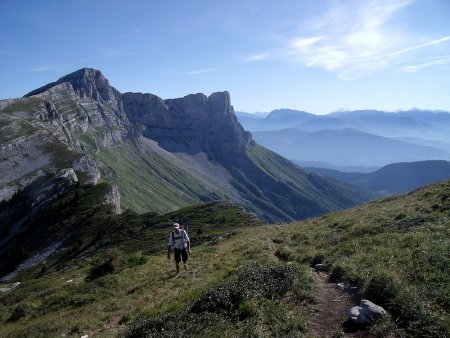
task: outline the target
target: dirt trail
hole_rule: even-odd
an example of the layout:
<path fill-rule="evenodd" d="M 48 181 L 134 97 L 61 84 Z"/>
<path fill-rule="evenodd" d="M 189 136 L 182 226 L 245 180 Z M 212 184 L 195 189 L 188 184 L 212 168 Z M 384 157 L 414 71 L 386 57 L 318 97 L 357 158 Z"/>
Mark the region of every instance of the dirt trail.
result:
<path fill-rule="evenodd" d="M 354 306 L 359 304 L 359 299 L 348 290 L 339 290 L 336 283 L 329 282 L 329 274 L 324 272 L 315 272 L 316 277 L 319 285 L 318 312 L 311 317 L 309 326 L 310 332 L 313 337 L 324 337 L 328 338 L 337 336 L 342 337 L 364 337 L 364 331 L 349 332 L 345 332 L 343 336 L 338 334 L 342 329 L 341 325 L 345 320 L 349 309 Z"/>

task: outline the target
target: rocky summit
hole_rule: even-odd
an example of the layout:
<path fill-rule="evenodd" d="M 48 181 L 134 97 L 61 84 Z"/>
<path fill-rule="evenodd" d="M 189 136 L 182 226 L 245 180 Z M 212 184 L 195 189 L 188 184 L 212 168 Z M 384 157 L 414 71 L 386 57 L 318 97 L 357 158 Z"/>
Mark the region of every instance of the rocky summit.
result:
<path fill-rule="evenodd" d="M 113 87 L 100 71 L 85 67 L 27 94 L 23 98 L 0 101 L 0 200 L 2 204 L 2 232 L 10 236 L 12 231 L 19 231 L 24 218 L 35 212 L 34 205 L 28 205 L 28 213 L 21 213 L 13 204 L 13 200 L 33 201 L 46 190 L 46 200 L 53 200 L 49 193 L 54 191 L 56 198 L 77 185 L 91 185 L 104 180 L 114 186 L 114 198 L 105 197 L 105 201 L 116 201 L 110 205 L 113 211 L 125 210 L 166 212 L 204 201 L 227 199 L 239 204 L 269 222 L 299 219 L 355 205 L 371 197 L 361 191 L 314 174 L 308 174 L 290 162 L 256 144 L 236 119 L 228 91 L 209 94 L 192 94 L 176 99 L 164 99 L 149 93 L 121 93 Z M 61 179 L 67 171 L 73 172 L 72 183 L 59 184 L 57 191 L 51 189 L 57 176 Z"/>

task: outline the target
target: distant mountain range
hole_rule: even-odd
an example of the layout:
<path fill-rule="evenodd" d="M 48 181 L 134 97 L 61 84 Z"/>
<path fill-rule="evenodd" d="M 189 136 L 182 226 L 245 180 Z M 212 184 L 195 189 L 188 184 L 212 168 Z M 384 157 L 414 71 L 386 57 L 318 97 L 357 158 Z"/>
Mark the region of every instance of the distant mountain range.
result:
<path fill-rule="evenodd" d="M 342 167 L 357 166 L 361 167 L 382 166 L 392 163 L 407 161 L 438 160 L 450 160 L 450 113 L 443 111 L 426 111 L 417 109 L 393 113 L 373 110 L 347 111 L 337 112 L 320 116 L 301 111 L 285 109 L 271 111 L 266 117 L 256 116 L 250 116 L 244 113 L 237 113 L 237 117 L 245 129 L 251 131 L 255 140 L 266 147 L 292 160 L 304 162 L 321 162 L 328 167 L 338 166 Z"/>
<path fill-rule="evenodd" d="M 363 132 L 353 128 L 339 129 L 328 129 L 311 132 L 291 128 L 282 130 L 253 132 L 253 137 L 260 144 L 272 150 L 289 159 L 300 161 L 320 161 L 330 163 L 339 166 L 361 166 L 365 167 L 380 166 L 396 162 L 424 160 L 445 158 L 448 154 L 445 150 L 435 147 L 418 145 Z"/>
<path fill-rule="evenodd" d="M 328 177 L 332 177 L 340 181 L 356 185 L 362 188 L 376 192 L 386 194 L 394 194 L 408 192 L 423 186 L 433 183 L 437 181 L 450 179 L 450 162 L 439 160 L 434 161 L 427 161 L 403 163 L 397 163 L 388 165 L 370 173 L 356 173 L 343 172 L 335 170 L 322 168 L 306 167 L 305 170 L 324 175 Z"/>
<path fill-rule="evenodd" d="M 243 112 L 236 112 L 236 115 L 239 121 L 246 130 L 252 131 L 265 131 L 289 128 L 309 120 L 318 117 L 315 115 L 302 111 L 287 109 L 278 109 L 272 111 L 269 113 L 261 113 L 251 114 Z"/>

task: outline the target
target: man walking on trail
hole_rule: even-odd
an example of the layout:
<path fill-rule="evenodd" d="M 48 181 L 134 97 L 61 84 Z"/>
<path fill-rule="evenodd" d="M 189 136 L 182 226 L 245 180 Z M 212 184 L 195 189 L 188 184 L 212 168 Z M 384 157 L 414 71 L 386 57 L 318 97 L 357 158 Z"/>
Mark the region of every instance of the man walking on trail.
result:
<path fill-rule="evenodd" d="M 182 229 L 178 223 L 174 223 L 173 226 L 174 230 L 170 233 L 169 237 L 168 246 L 168 259 L 170 259 L 170 254 L 173 247 L 174 249 L 174 255 L 176 266 L 176 270 L 178 276 L 179 273 L 179 264 L 182 259 L 185 270 L 188 270 L 187 263 L 188 257 L 191 253 L 190 246 L 190 241 L 186 231 Z"/>

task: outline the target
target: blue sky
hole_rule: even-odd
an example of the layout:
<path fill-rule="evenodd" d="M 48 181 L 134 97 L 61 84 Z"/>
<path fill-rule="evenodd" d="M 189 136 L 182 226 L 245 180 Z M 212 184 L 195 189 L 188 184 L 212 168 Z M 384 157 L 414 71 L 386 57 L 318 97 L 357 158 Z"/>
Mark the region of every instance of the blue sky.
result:
<path fill-rule="evenodd" d="M 266 1 L 262 0 L 220 1 L 211 0 L 87 1 L 52 0 L 40 1 L 0 0 L 0 98 L 19 97 L 34 89 L 82 67 L 98 68 L 119 91 L 149 92 L 167 99 L 199 92 L 229 91 L 235 110 L 253 112 L 284 108 L 298 109 L 317 114 L 327 113 L 340 109 L 362 109 L 369 108 L 387 110 L 409 109 L 413 107 L 450 110 L 450 0 L 379 0 L 334 1 L 328 0 Z"/>

